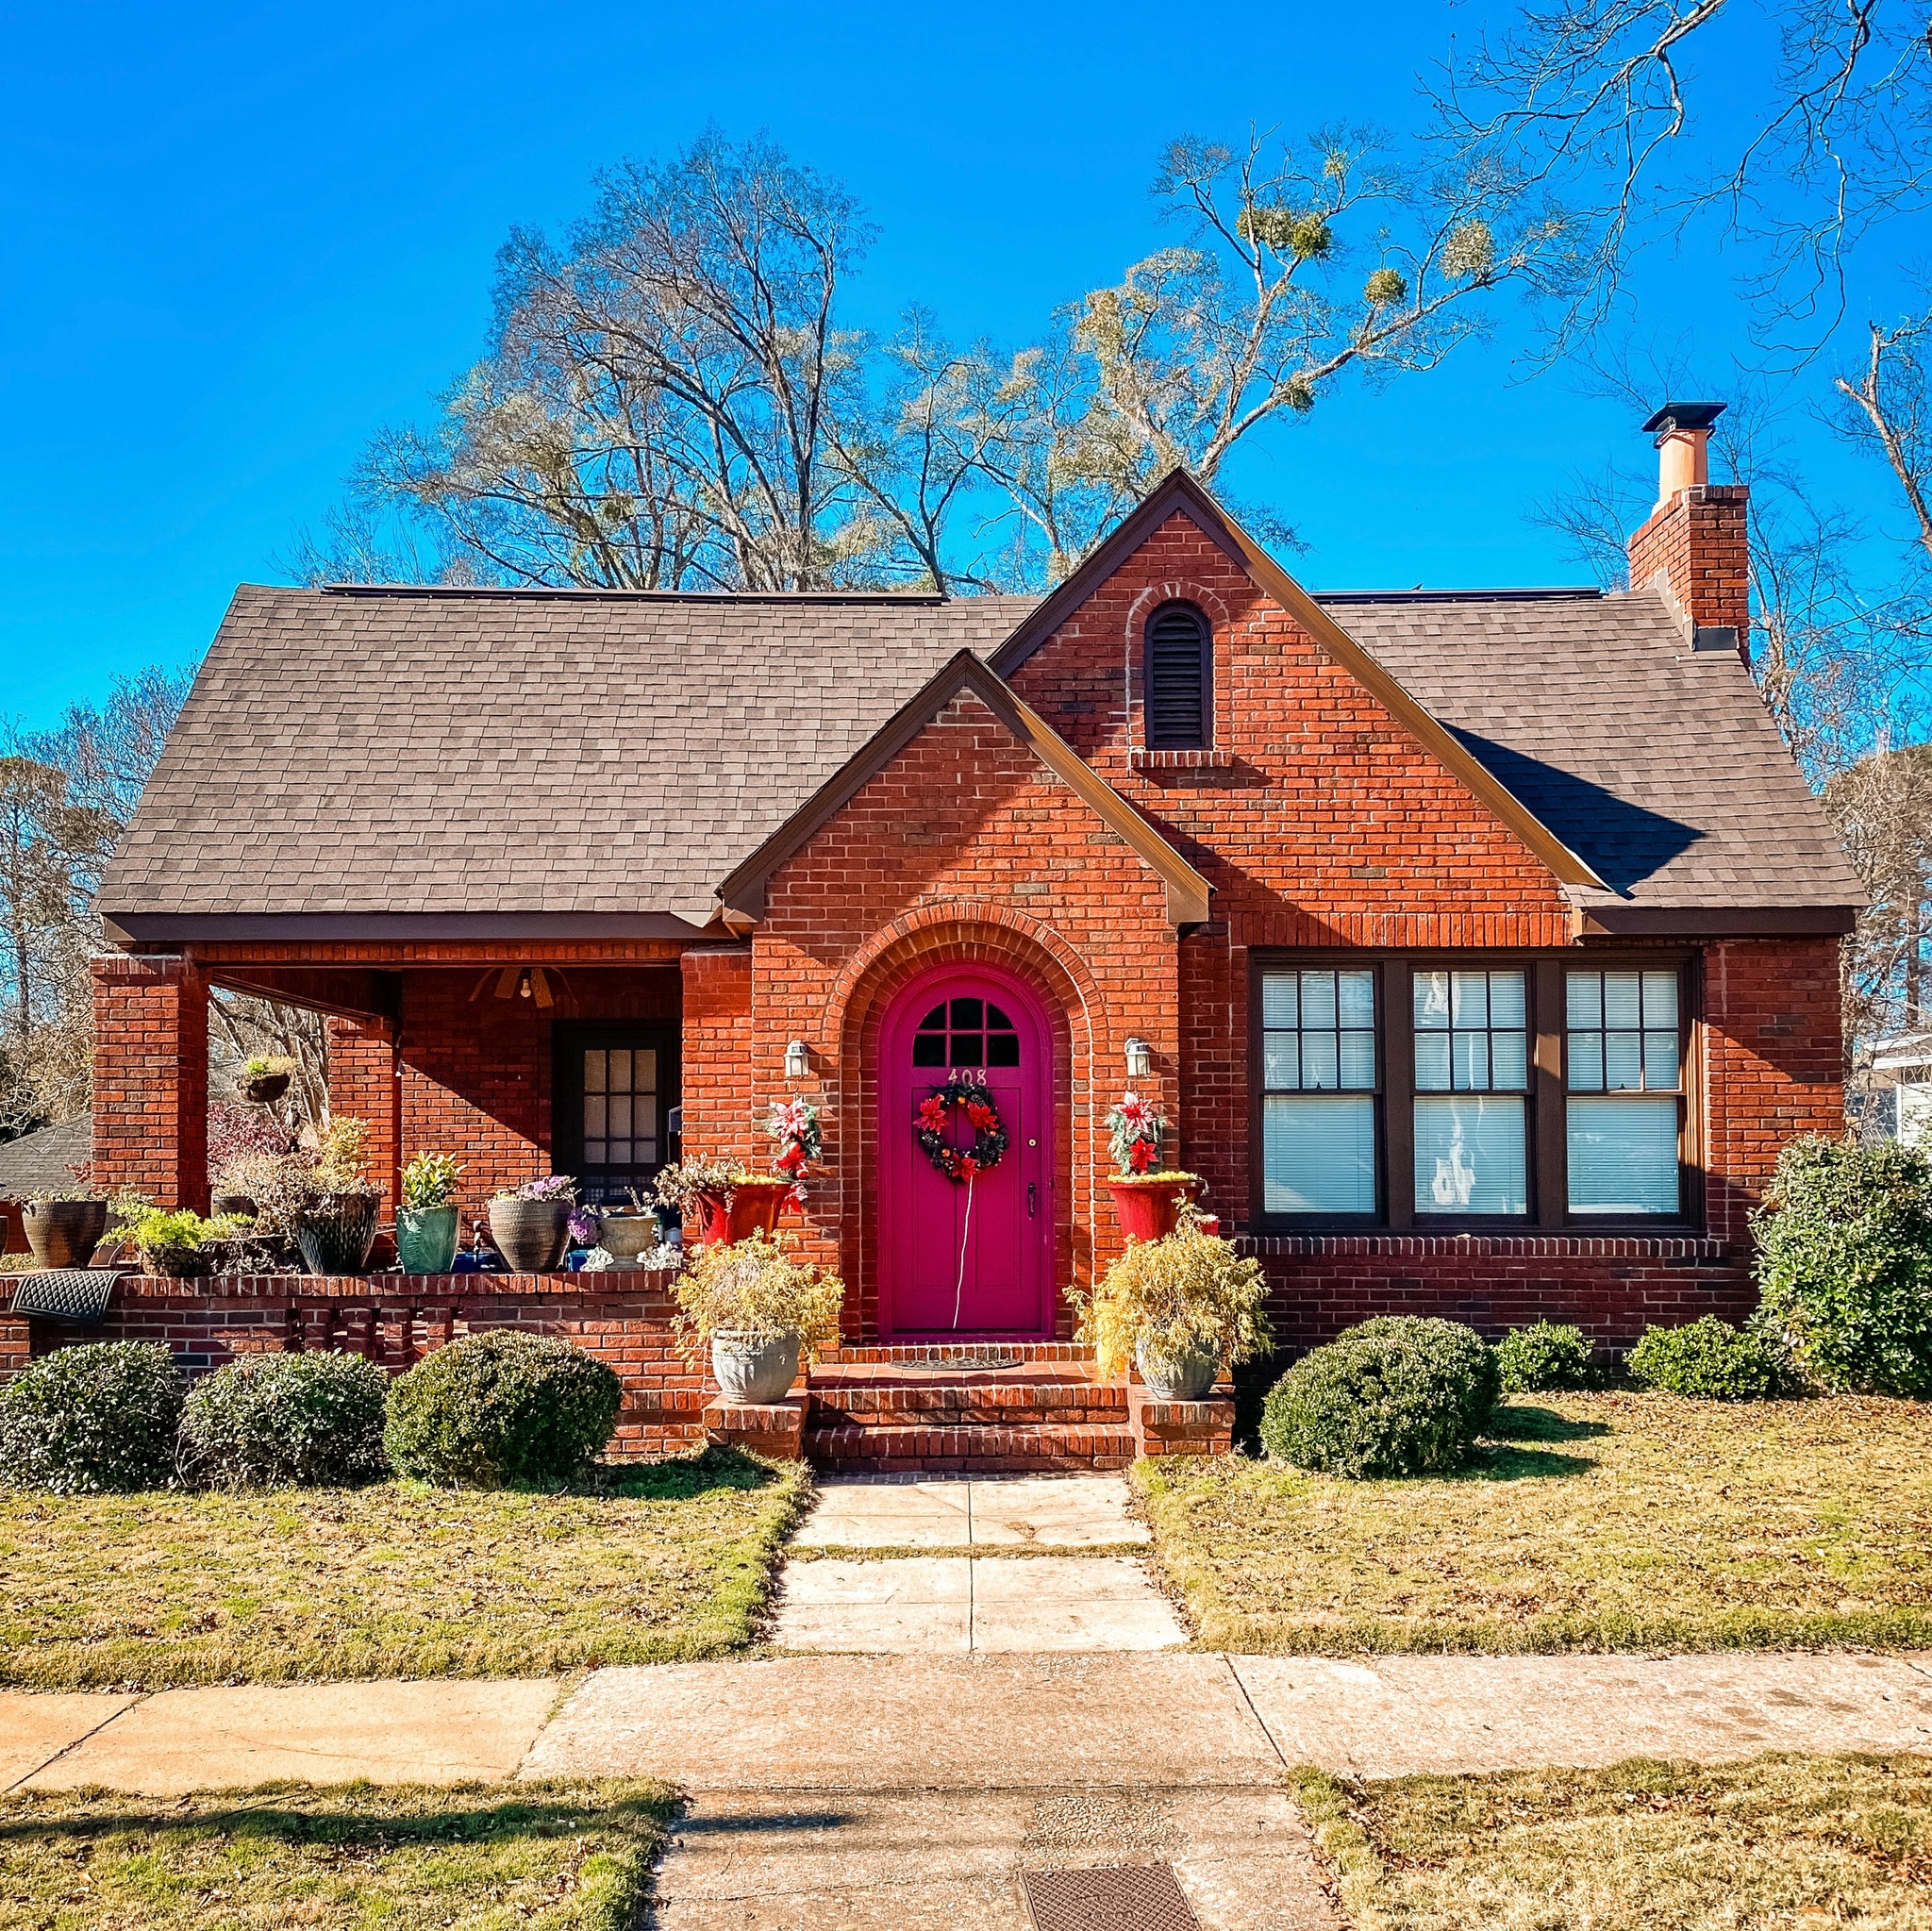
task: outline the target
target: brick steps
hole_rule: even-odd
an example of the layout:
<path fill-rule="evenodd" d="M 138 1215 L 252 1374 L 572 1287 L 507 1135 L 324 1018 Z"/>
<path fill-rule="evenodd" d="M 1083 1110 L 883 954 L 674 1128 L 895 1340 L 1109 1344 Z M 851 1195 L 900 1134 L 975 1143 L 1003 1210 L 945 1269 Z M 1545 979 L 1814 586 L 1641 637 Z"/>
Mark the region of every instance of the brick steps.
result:
<path fill-rule="evenodd" d="M 813 1463 L 832 1473 L 1018 1473 L 1124 1468 L 1135 1458 L 1134 1438 L 1124 1418 L 1120 1428 L 1068 1426 L 1036 1422 L 1006 1426 L 807 1426 L 803 1451 Z"/>

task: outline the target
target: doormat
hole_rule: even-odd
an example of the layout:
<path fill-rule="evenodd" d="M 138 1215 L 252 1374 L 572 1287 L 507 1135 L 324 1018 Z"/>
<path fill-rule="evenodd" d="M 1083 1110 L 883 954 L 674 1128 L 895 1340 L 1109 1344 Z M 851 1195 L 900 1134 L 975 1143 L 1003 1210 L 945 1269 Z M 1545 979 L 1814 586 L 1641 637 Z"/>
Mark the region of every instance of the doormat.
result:
<path fill-rule="evenodd" d="M 118 1270 L 62 1269 L 39 1272 L 22 1276 L 15 1292 L 10 1311 L 15 1314 L 88 1323 L 97 1323 L 105 1317 L 118 1274 Z"/>
<path fill-rule="evenodd" d="M 1023 1872 L 1023 1880 L 1035 1931 L 1198 1931 L 1198 1922 L 1179 1888 L 1172 1864 L 1158 1864 Z"/>

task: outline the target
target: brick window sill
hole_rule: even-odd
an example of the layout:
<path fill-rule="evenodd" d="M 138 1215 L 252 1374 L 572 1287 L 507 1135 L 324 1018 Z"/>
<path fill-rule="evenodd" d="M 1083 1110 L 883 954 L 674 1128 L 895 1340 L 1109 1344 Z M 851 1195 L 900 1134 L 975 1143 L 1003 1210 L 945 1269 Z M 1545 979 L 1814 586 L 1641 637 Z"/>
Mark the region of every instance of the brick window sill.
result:
<path fill-rule="evenodd" d="M 1240 1251 L 1264 1257 L 1290 1257 L 1374 1256 L 1413 1258 L 1468 1257 L 1558 1258 L 1652 1259 L 1724 1262 L 1737 1257 L 1724 1241 L 1699 1234 L 1646 1235 L 1569 1232 L 1539 1234 L 1257 1234 L 1236 1237 Z"/>
<path fill-rule="evenodd" d="M 1153 750 L 1134 747 L 1128 751 L 1128 768 L 1135 771 L 1176 772 L 1232 769 L 1237 763 L 1233 753 L 1224 750 Z"/>

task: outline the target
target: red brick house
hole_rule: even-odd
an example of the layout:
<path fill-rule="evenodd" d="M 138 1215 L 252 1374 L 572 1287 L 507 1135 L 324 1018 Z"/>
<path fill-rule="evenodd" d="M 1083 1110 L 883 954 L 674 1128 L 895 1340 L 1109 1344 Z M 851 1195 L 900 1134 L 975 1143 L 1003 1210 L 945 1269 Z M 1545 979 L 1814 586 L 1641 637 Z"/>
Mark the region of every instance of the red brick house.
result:
<path fill-rule="evenodd" d="M 1840 1125 L 1840 944 L 1862 895 L 1750 680 L 1743 490 L 1704 480 L 1708 405 L 1659 415 L 1664 496 L 1631 543 L 1631 591 L 1306 592 L 1186 474 L 1172 475 L 1043 601 L 888 594 L 705 595 L 364 587 L 240 590 L 103 892 L 115 955 L 97 962 L 95 1176 L 190 1203 L 205 1199 L 206 994 L 222 984 L 311 1005 L 332 1015 L 334 1106 L 370 1121 L 385 1169 L 427 1147 L 458 1154 L 475 1195 L 555 1167 L 611 1191 L 683 1151 L 764 1160 L 760 1123 L 774 1097 L 813 1096 L 826 1138 L 802 1231 L 849 1282 L 848 1340 L 871 1356 L 979 1340 L 1036 1361 L 1071 1357 L 1065 1287 L 1088 1281 L 1120 1243 L 1107 1194 L 1105 1113 L 1125 1084 L 1156 1096 L 1212 1206 L 1267 1264 L 1284 1340 L 1299 1348 L 1378 1310 L 1451 1314 L 1492 1332 L 1546 1314 L 1624 1344 L 1646 1323 L 1748 1307 L 1746 1218 L 1784 1140 Z M 985 1065 L 1008 1116 L 1012 1153 L 976 1190 L 974 1226 L 913 1146 L 910 1108 L 941 1065 Z M 402 1354 L 464 1317 L 394 1314 Z"/>

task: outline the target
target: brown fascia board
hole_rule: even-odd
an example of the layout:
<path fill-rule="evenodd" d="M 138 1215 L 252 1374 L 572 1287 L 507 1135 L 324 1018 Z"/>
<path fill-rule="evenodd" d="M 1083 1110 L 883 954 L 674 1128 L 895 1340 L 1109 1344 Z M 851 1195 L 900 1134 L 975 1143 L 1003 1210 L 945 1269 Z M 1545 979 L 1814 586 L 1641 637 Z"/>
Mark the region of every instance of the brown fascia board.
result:
<path fill-rule="evenodd" d="M 1446 727 L 1435 719 L 1258 544 L 1241 528 L 1196 478 L 1176 468 L 1153 491 L 1014 631 L 989 660 L 1001 677 L 1008 677 L 1114 571 L 1120 561 L 1176 510 L 1187 515 L 1268 593 L 1430 754 L 1505 823 L 1562 884 L 1609 890 L 1590 865 L 1537 819 Z"/>
<path fill-rule="evenodd" d="M 1856 929 L 1857 908 L 1840 906 L 1765 906 L 1680 907 L 1595 904 L 1575 908 L 1574 924 L 1579 938 L 1603 937 L 1707 939 L 1845 935 Z"/>
<path fill-rule="evenodd" d="M 506 912 L 502 913 L 335 913 L 220 914 L 114 911 L 103 916 L 109 939 L 132 947 L 213 941 L 403 941 L 681 938 L 698 941 L 704 930 L 699 924 L 669 913 Z"/>
<path fill-rule="evenodd" d="M 874 777 L 912 743 L 943 706 L 961 691 L 971 691 L 1164 880 L 1169 922 L 1177 926 L 1201 924 L 1208 917 L 1209 884 L 1152 825 L 970 651 L 960 650 L 858 753 L 718 886 L 719 921 L 736 932 L 765 918 L 769 876 L 799 851 Z"/>

